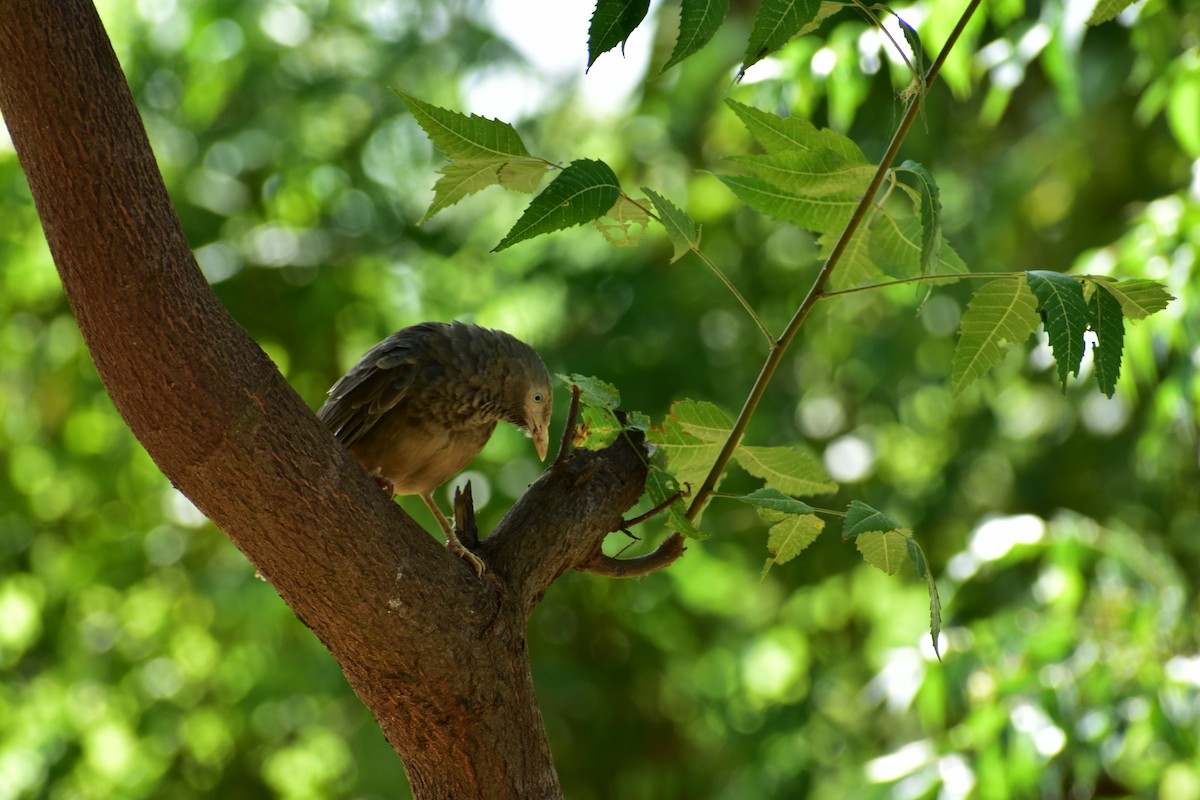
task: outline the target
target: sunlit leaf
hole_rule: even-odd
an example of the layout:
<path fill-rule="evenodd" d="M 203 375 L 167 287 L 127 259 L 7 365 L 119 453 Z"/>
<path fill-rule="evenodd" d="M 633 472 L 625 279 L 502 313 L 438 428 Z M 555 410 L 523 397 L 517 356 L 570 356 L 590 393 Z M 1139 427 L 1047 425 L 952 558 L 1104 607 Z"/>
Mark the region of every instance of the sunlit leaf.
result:
<path fill-rule="evenodd" d="M 589 52 L 588 69 L 594 64 L 598 57 L 619 44 L 623 46 L 631 34 L 643 20 L 649 7 L 649 0 L 598 0 L 590 22 L 588 48 Z"/>
<path fill-rule="evenodd" d="M 820 7 L 820 0 L 763 0 L 758 10 L 747 46 L 740 75 L 747 69 L 770 53 L 780 48 L 799 32 L 802 27 L 814 19 Z"/>
<path fill-rule="evenodd" d="M 531 202 L 515 225 L 492 252 L 497 252 L 521 241 L 546 233 L 579 225 L 601 217 L 613 206 L 620 194 L 619 182 L 609 166 L 598 160 L 579 159 L 571 163 Z"/>
<path fill-rule="evenodd" d="M 1138 0 L 1098 0 L 1087 22 L 1091 26 L 1097 26 L 1113 19 L 1130 6 L 1134 4 Z"/>
<path fill-rule="evenodd" d="M 1037 300 L 1023 279 L 995 279 L 976 290 L 960 323 L 960 336 L 955 352 L 951 380 L 952 392 L 956 395 L 985 374 L 1000 360 L 1009 346 L 1024 342 L 1036 329 L 1040 321 L 1037 311 Z"/>
<path fill-rule="evenodd" d="M 1057 363 L 1059 380 L 1065 392 L 1067 379 L 1070 374 L 1078 375 L 1084 349 L 1084 336 L 1087 326 L 1087 311 L 1081 283 L 1075 278 L 1061 273 L 1046 271 L 1028 271 L 1026 275 L 1029 286 L 1038 300 L 1039 310 L 1045 313 L 1045 325 L 1053 354 Z"/>
<path fill-rule="evenodd" d="M 728 186 L 742 201 L 759 212 L 809 231 L 824 232 L 839 230 L 847 224 L 858 202 L 857 198 L 848 195 L 818 198 L 807 197 L 793 191 L 782 189 L 764 180 L 751 176 L 719 176 L 720 180 Z"/>
<path fill-rule="evenodd" d="M 680 424 L 672 418 L 668 418 L 660 425 L 647 431 L 647 439 L 658 448 L 667 461 L 667 469 L 676 476 L 681 483 L 689 485 L 693 489 L 699 488 L 711 469 L 721 448 L 721 443 L 706 441 L 684 431 Z"/>
<path fill-rule="evenodd" d="M 593 450 L 602 449 L 612 444 L 624 429 L 612 410 L 594 406 L 581 406 L 576 429 L 573 434 L 573 446 Z"/>
<path fill-rule="evenodd" d="M 505 188 L 511 190 L 529 194 L 536 192 L 542 180 L 551 167 L 545 162 L 535 159 L 516 159 L 505 162 L 499 169 L 499 182 Z"/>
<path fill-rule="evenodd" d="M 1119 301 L 1124 316 L 1130 320 L 1140 320 L 1166 308 L 1170 301 L 1175 299 L 1162 284 L 1152 280 L 1142 279 L 1131 279 L 1119 280 L 1106 276 L 1098 276 L 1088 275 L 1087 279 L 1102 286 Z"/>
<path fill-rule="evenodd" d="M 879 569 L 888 575 L 895 575 L 908 559 L 908 547 L 906 542 L 909 538 L 901 529 L 887 532 L 869 531 L 855 537 L 855 544 L 866 562 Z"/>
<path fill-rule="evenodd" d="M 850 163 L 839 154 L 827 149 L 796 149 L 764 155 L 738 156 L 727 159 L 744 167 L 751 173 L 776 186 L 807 197 L 847 197 L 856 201 L 867 188 L 875 171 L 874 165 Z"/>
<path fill-rule="evenodd" d="M 829 129 L 821 129 L 804 119 L 796 116 L 783 118 L 727 98 L 726 104 L 734 111 L 753 138 L 769 154 L 795 149 L 810 150 L 829 150 L 841 156 L 848 162 L 854 164 L 867 164 L 867 160 L 858 145 L 846 136 Z"/>
<path fill-rule="evenodd" d="M 924 80 L 925 68 L 924 48 L 916 29 L 897 15 L 897 20 L 903 35 L 912 53 L 912 66 L 916 73 L 912 78 L 919 84 Z"/>
<path fill-rule="evenodd" d="M 797 447 L 762 447 L 740 446 L 734 451 L 734 458 L 740 466 L 752 475 L 763 479 L 767 487 L 789 495 L 807 496 L 837 492 L 837 484 L 830 479 L 817 457 L 808 451 Z"/>
<path fill-rule="evenodd" d="M 769 528 L 767 548 L 772 554 L 766 561 L 761 576 L 764 581 L 773 565 L 786 563 L 794 558 L 814 541 L 824 529 L 824 521 L 812 513 L 798 516 L 790 516 Z"/>
<path fill-rule="evenodd" d="M 679 32 L 672 54 L 659 72 L 664 72 L 696 52 L 706 45 L 720 27 L 729 7 L 729 0 L 681 0 Z"/>
<path fill-rule="evenodd" d="M 1097 338 L 1097 344 L 1092 348 L 1096 379 L 1101 392 L 1111 398 L 1115 392 L 1116 384 L 1120 371 L 1123 347 L 1124 326 L 1121 305 L 1103 285 L 1096 283 L 1096 288 L 1088 302 L 1087 311 L 1089 325 Z"/>
<path fill-rule="evenodd" d="M 396 92 L 413 114 L 418 123 L 439 150 L 455 161 L 508 161 L 529 154 L 515 129 L 508 123 L 475 115 L 466 115 L 434 106 L 404 93 Z"/>
<path fill-rule="evenodd" d="M 483 189 L 500 183 L 499 172 L 507 161 L 453 161 L 440 169 L 441 176 L 434 187 L 435 196 L 433 202 L 418 224 L 423 223 L 440 211 Z"/>
<path fill-rule="evenodd" d="M 732 428 L 732 420 L 715 404 L 705 401 L 684 400 L 675 402 L 671 408 L 671 417 L 688 433 L 707 442 L 723 443 L 728 437 Z"/>
<path fill-rule="evenodd" d="M 673 262 L 700 245 L 700 228 L 689 216 L 670 201 L 648 188 L 642 189 L 651 200 L 665 229 L 674 249 L 671 261 Z"/>

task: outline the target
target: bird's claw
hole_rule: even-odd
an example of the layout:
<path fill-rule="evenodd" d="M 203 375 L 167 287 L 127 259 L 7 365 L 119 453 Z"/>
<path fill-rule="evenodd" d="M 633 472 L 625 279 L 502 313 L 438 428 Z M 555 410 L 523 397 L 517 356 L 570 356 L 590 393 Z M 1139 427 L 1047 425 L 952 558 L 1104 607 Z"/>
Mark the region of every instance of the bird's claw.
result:
<path fill-rule="evenodd" d="M 447 542 L 447 548 L 454 554 L 466 561 L 474 570 L 477 576 L 482 578 L 483 574 L 487 568 L 485 563 L 480 556 L 471 551 L 457 541 L 452 540 Z"/>

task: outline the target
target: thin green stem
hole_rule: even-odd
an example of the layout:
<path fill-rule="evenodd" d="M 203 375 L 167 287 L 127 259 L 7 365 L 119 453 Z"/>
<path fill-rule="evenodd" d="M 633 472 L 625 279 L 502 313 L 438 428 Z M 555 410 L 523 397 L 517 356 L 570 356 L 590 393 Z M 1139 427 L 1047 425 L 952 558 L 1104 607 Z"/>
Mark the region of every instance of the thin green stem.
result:
<path fill-rule="evenodd" d="M 825 300 L 846 295 L 888 288 L 896 286 L 926 282 L 969 280 L 976 279 L 985 279 L 1020 278 L 1024 276 L 1025 272 L 984 272 L 982 273 L 952 273 L 917 276 L 874 284 L 869 284 L 836 291 L 823 292 L 817 300 Z"/>
<path fill-rule="evenodd" d="M 904 115 L 868 186 L 836 244 L 784 332 L 774 344 L 715 462 L 700 488 L 694 495 L 686 515 L 690 522 L 697 518 L 715 489 L 717 481 L 726 468 L 784 355 L 809 314 L 821 298 L 832 273 L 840 261 L 851 239 L 869 210 L 919 112 L 922 98 L 920 93 L 910 98 Z M 931 85 L 948 55 L 982 0 L 971 0 L 925 78 L 925 86 Z"/>

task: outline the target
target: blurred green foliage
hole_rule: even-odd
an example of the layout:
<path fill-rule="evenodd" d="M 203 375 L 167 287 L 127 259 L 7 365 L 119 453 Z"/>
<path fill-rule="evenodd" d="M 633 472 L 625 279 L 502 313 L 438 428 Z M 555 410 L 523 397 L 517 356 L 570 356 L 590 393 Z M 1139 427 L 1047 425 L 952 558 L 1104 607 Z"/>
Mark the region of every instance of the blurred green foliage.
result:
<path fill-rule="evenodd" d="M 967 286 L 938 290 L 918 317 L 911 287 L 826 305 L 809 322 L 749 432 L 759 445 L 809 443 L 844 487 L 833 507 L 858 496 L 910 526 L 925 546 L 944 598 L 944 664 L 932 660 L 925 586 L 864 567 L 857 553 L 829 533 L 760 584 L 765 528 L 751 507 L 717 503 L 704 517 L 706 533 L 673 568 L 637 583 L 566 575 L 533 615 L 531 648 L 542 705 L 565 790 L 571 798 L 1200 797 L 1200 578 L 1196 271 L 1200 223 L 1196 109 L 1198 9 L 1154 0 L 1086 32 L 1073 3 L 1002 0 L 975 19 L 902 154 L 927 166 L 941 185 L 945 233 L 972 270 L 1064 269 L 1164 280 L 1178 301 L 1126 333 L 1126 363 L 1113 401 L 1082 379 L 1060 392 L 1044 347 L 1010 354 L 993 374 L 952 402 L 947 377 Z M 762 336 L 692 255 L 670 264 L 671 242 L 656 229 L 638 249 L 616 249 L 585 227 L 489 253 L 520 214 L 522 198 L 495 189 L 466 200 L 419 227 L 441 160 L 389 86 L 438 105 L 514 121 L 531 150 L 559 162 L 602 157 L 628 186 L 650 186 L 703 223 L 703 246 L 775 331 L 788 319 L 817 268 L 812 237 L 747 211 L 707 171 L 753 148 L 724 98 L 838 128 L 877 158 L 898 119 L 906 73 L 870 26 L 847 13 L 733 80 L 752 17 L 740 3 L 708 48 L 647 83 L 672 50 L 675 6 L 660 7 L 626 46 L 631 91 L 607 93 L 622 56 L 605 54 L 585 77 L 587 8 L 562 3 L 275 0 L 108 3 L 100 5 L 189 237 L 214 288 L 313 408 L 340 372 L 384 334 L 423 319 L 469 319 L 507 329 L 537 345 L 553 371 L 598 375 L 620 387 L 626 405 L 660 416 L 678 398 L 706 399 L 735 412 L 764 357 Z M 169 485 L 125 429 L 98 381 L 67 308 L 14 153 L 0 147 L 0 609 L 0 798 L 395 797 L 406 792 L 402 768 L 330 658 L 236 550 Z M 525 441 L 510 431 L 500 433 L 471 469 L 486 531 L 539 470 Z M 934 0 L 903 12 L 935 53 L 962 3 Z M 654 545 L 659 532 L 649 525 L 632 552 Z"/>

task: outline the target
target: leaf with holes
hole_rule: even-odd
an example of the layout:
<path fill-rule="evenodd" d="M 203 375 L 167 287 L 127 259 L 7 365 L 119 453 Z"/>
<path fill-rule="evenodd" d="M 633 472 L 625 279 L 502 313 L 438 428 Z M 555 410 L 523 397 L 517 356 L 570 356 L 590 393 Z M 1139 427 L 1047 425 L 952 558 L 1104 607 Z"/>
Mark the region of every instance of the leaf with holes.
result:
<path fill-rule="evenodd" d="M 1045 325 L 1054 357 L 1057 363 L 1059 379 L 1065 393 L 1068 376 L 1072 374 L 1078 375 L 1085 344 L 1084 337 L 1088 320 L 1082 285 L 1076 278 L 1061 273 L 1046 271 L 1028 271 L 1026 277 L 1030 288 L 1038 300 L 1039 310 L 1045 314 Z"/>
<path fill-rule="evenodd" d="M 612 245 L 619 248 L 635 247 L 639 245 L 645 233 L 649 218 L 648 213 L 642 205 L 622 194 L 612 208 L 601 218 L 593 221 L 593 224 Z"/>
<path fill-rule="evenodd" d="M 619 182 L 610 167 L 602 161 L 581 159 L 571 163 L 530 203 L 521 217 L 504 238 L 492 251 L 497 252 L 532 237 L 590 222 L 604 215 L 616 202 L 620 194 Z"/>

